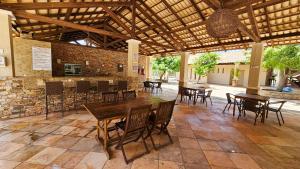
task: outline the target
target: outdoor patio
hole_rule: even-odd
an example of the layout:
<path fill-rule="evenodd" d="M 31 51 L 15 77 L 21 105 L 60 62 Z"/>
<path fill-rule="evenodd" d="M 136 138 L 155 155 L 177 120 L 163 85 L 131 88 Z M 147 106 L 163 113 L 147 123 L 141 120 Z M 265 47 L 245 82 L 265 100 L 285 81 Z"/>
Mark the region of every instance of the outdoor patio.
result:
<path fill-rule="evenodd" d="M 275 114 L 271 114 L 264 124 L 260 123 L 253 127 L 253 115 L 250 111 L 246 117 L 239 120 L 232 116 L 232 110 L 229 112 L 221 113 L 225 104 L 213 98 L 213 105 L 206 108 L 204 104 L 189 105 L 182 103 L 176 106 L 174 112 L 171 122 L 168 128 L 172 136 L 174 143 L 158 151 L 154 150 L 149 138 L 147 142 L 150 149 L 150 154 L 144 156 L 127 165 L 123 159 L 121 151 L 111 147 L 113 154 L 112 159 L 108 161 L 102 147 L 95 139 L 96 133 L 95 127 L 96 123 L 95 119 L 86 111 L 70 112 L 63 118 L 58 114 L 52 114 L 48 121 L 44 116 L 39 116 L 13 119 L 0 122 L 1 129 L 0 138 L 1 143 L 0 164 L 0 168 L 11 169 L 11 168 L 22 169 L 37 169 L 57 167 L 67 169 L 71 168 L 82 169 L 158 169 L 222 169 L 227 168 L 260 169 L 265 169 L 300 168 L 300 144 L 299 140 L 300 136 L 300 114 L 296 114 L 287 112 L 283 112 L 285 122 L 285 126 L 278 126 Z M 124 146 L 129 156 L 143 150 L 138 143 L 132 143 Z M 166 88 L 161 97 L 168 98 L 173 98 L 177 94 Z M 155 137 L 156 144 L 162 144 L 166 141 L 164 133 L 160 136 Z"/>

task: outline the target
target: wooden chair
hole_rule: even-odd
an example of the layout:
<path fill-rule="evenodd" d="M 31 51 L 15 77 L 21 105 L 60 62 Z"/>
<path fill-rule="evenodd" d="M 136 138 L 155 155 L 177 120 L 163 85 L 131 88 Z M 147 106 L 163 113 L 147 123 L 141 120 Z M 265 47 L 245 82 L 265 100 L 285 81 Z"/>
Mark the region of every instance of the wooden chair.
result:
<path fill-rule="evenodd" d="M 226 107 L 228 112 L 232 104 L 234 104 L 240 108 L 240 102 L 236 101 L 234 97 L 235 96 L 230 93 L 226 93 L 227 103 L 222 113 L 224 113 L 226 109 Z"/>
<path fill-rule="evenodd" d="M 148 135 L 150 138 L 154 148 L 156 150 L 160 148 L 173 143 L 173 141 L 168 131 L 167 127 L 171 119 L 176 100 L 172 100 L 174 101 L 161 102 L 155 114 L 151 114 L 149 120 L 148 133 L 149 131 Z M 167 135 L 170 141 L 170 143 L 167 143 L 163 145 L 161 145 L 157 147 L 156 146 L 153 139 L 152 135 L 152 131 L 155 129 L 159 129 L 159 133 L 157 134 L 161 134 L 163 132 Z"/>
<path fill-rule="evenodd" d="M 281 127 L 281 124 L 280 119 L 278 114 L 279 112 L 283 125 L 284 123 L 284 121 L 281 110 L 283 106 L 286 102 L 287 101 L 278 101 L 274 102 L 268 102 L 267 106 L 266 119 L 268 116 L 269 111 L 275 112 L 277 117 L 278 123 L 280 125 Z M 274 105 L 275 104 L 279 104 L 281 105 L 277 108 L 270 107 L 270 105 Z"/>
<path fill-rule="evenodd" d="M 118 101 L 118 92 L 116 91 L 112 92 L 102 92 L 102 99 L 103 103 L 117 103 Z"/>
<path fill-rule="evenodd" d="M 239 119 L 242 115 L 243 113 L 245 117 L 246 115 L 246 111 L 251 111 L 255 113 L 255 118 L 254 125 L 256 125 L 257 118 L 260 116 L 262 117 L 263 114 L 261 113 L 265 110 L 263 110 L 263 106 L 259 101 L 250 99 L 243 99 L 241 102 L 241 111 L 239 111 L 239 114 L 237 119 Z"/>
<path fill-rule="evenodd" d="M 162 86 L 161 88 L 162 82 L 158 82 L 157 85 L 158 86 L 155 86 L 156 92 L 157 94 L 159 89 L 161 93 L 162 91 Z"/>
<path fill-rule="evenodd" d="M 53 82 L 46 82 L 45 85 L 45 103 L 46 115 L 46 119 L 47 119 L 49 111 L 49 100 L 48 100 L 50 96 L 60 96 L 60 103 L 61 107 L 60 111 L 62 112 L 62 116 L 64 116 L 64 91 L 63 82 L 57 81 Z M 54 106 L 56 106 L 54 102 L 54 100 L 52 104 Z"/>
<path fill-rule="evenodd" d="M 149 81 L 145 81 L 144 83 L 143 81 L 144 86 L 144 90 L 146 93 L 149 88 L 151 92 L 153 91 L 153 87 L 151 83 Z"/>
<path fill-rule="evenodd" d="M 193 91 L 191 91 L 183 87 L 179 86 L 179 92 L 181 96 L 180 102 L 182 102 L 182 100 L 187 100 L 188 102 L 188 106 L 190 101 L 194 95 Z"/>
<path fill-rule="evenodd" d="M 138 96 L 136 96 L 136 91 L 134 90 L 130 90 L 132 91 L 123 91 L 122 94 L 123 98 L 125 101 L 128 100 L 134 99 Z"/>
<path fill-rule="evenodd" d="M 147 153 L 149 153 L 149 150 L 145 141 L 145 137 L 143 135 L 147 127 L 150 111 L 151 113 L 151 105 L 144 105 L 139 107 L 131 108 L 131 109 L 128 113 L 125 121 L 123 121 L 116 123 L 115 127 L 118 134 L 118 136 L 120 140 L 116 148 L 121 147 L 124 159 L 127 164 L 135 159 L 140 157 Z M 130 159 L 127 158 L 124 148 L 124 145 L 134 141 L 138 141 L 141 137 L 145 148 L 145 152 L 140 154 L 136 155 Z M 120 129 L 124 131 L 124 132 L 122 136 L 120 135 L 119 130 Z"/>
<path fill-rule="evenodd" d="M 211 96 L 212 90 L 208 90 L 206 91 L 205 91 L 202 93 L 197 94 L 197 98 L 199 98 L 200 97 L 203 103 L 204 101 L 205 103 L 207 108 L 207 99 L 209 99 L 212 106 L 212 103 Z"/>
<path fill-rule="evenodd" d="M 77 103 L 81 102 L 82 100 L 81 98 L 81 100 L 77 100 L 78 93 L 80 95 L 84 94 L 82 95 L 84 95 L 83 99 L 84 99 L 85 105 L 88 101 L 88 99 L 90 88 L 90 82 L 88 81 L 76 81 L 76 87 L 74 97 L 74 107 L 76 111 L 77 109 Z"/>
<path fill-rule="evenodd" d="M 97 84 L 97 89 L 98 99 L 100 102 L 100 98 L 103 92 L 108 92 L 109 90 L 109 81 L 98 81 Z"/>
<path fill-rule="evenodd" d="M 118 90 L 124 92 L 122 91 L 127 91 L 128 89 L 128 81 L 122 80 L 123 81 L 118 81 Z"/>

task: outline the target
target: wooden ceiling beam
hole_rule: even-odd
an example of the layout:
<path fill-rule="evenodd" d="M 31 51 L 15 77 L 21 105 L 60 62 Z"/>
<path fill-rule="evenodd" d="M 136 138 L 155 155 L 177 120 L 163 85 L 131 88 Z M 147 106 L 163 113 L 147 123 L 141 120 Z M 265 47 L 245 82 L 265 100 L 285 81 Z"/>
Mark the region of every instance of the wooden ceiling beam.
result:
<path fill-rule="evenodd" d="M 133 5 L 129 2 L 51 2 L 45 3 L 41 2 L 37 2 L 35 3 L 0 3 L 0 9 L 15 10 L 26 10 L 45 9 L 49 9 L 68 8 L 82 8 L 101 7 L 114 7 L 129 6 Z"/>
<path fill-rule="evenodd" d="M 210 7 L 215 10 L 219 8 L 221 8 L 221 4 L 219 0 L 201 0 L 208 5 Z"/>
<path fill-rule="evenodd" d="M 111 18 L 125 30 L 130 34 L 131 34 L 131 30 L 122 22 L 116 14 L 107 7 L 102 6 L 104 7 L 101 8 L 108 13 Z"/>
<path fill-rule="evenodd" d="M 168 2 L 165 1 L 167 0 L 162 0 L 162 2 L 166 5 L 167 9 L 169 9 L 173 15 L 177 18 L 184 27 L 188 26 L 187 25 L 177 13 Z M 203 45 L 199 38 L 189 29 L 187 29 L 188 31 L 196 41 L 202 45 Z"/>
<path fill-rule="evenodd" d="M 132 38 L 125 35 L 117 33 L 111 32 L 105 30 L 99 29 L 89 26 L 82 25 L 60 20 L 54 19 L 47 17 L 33 14 L 21 11 L 15 11 L 14 14 L 16 16 L 24 18 L 36 20 L 41 22 L 45 22 L 58 25 L 64 27 L 72 28 L 75 29 L 83 31 L 93 32 L 98 34 L 110 36 L 115 38 L 126 39 L 128 39 Z M 161 44 L 155 42 L 151 42 L 144 40 L 140 40 L 142 43 L 149 44 L 157 46 L 162 46 L 166 48 L 172 48 L 172 47 Z"/>
<path fill-rule="evenodd" d="M 173 35 L 169 32 L 171 29 L 155 12 L 141 0 L 139 0 L 140 4 L 146 8 L 146 11 L 141 8 L 140 5 L 137 6 L 139 11 L 148 19 L 154 24 L 155 24 L 162 30 L 164 34 L 167 34 L 170 39 L 174 41 L 175 45 L 175 48 L 179 48 L 179 49 L 177 50 L 181 50 L 180 48 L 182 48 L 183 50 L 184 46 L 187 46 L 185 42 L 174 32 Z M 159 25 L 157 22 L 158 19 L 158 21 L 163 25 Z M 156 20 L 152 18 L 153 15 L 157 20 Z M 149 11 L 151 14 L 151 16 L 147 13 Z M 169 30 L 167 30 L 164 28 L 165 27 Z M 175 38 L 172 37 L 174 36 Z"/>
<path fill-rule="evenodd" d="M 136 0 L 132 0 L 132 21 L 131 25 L 132 27 L 131 32 L 131 36 L 133 39 L 136 35 Z"/>
<path fill-rule="evenodd" d="M 252 28 L 253 31 L 257 37 L 260 37 L 260 34 L 256 19 L 253 9 L 251 3 L 248 7 L 248 17 L 250 21 Z"/>

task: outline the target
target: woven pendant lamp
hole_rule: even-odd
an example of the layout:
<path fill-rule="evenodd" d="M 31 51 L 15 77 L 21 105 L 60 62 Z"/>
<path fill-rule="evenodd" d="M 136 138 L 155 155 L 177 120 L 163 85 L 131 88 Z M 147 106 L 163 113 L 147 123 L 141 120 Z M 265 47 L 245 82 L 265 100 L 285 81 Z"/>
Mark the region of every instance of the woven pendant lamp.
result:
<path fill-rule="evenodd" d="M 206 23 L 206 28 L 209 35 L 215 38 L 226 38 L 233 34 L 237 32 L 238 22 L 238 18 L 234 11 L 230 9 L 218 9 L 209 17 Z"/>

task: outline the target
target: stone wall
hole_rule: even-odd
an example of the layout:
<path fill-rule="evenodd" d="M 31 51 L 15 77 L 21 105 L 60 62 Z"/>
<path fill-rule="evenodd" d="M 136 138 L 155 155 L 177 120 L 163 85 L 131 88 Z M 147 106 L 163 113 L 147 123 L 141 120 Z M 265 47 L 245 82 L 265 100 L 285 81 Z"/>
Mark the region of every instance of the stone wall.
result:
<path fill-rule="evenodd" d="M 101 49 L 75 45 L 74 44 L 60 43 L 52 43 L 52 56 L 53 76 L 64 76 L 64 64 L 68 63 L 75 64 L 81 64 L 82 68 L 82 75 L 85 76 L 126 76 L 127 72 L 127 53 L 114 51 L 106 50 Z M 122 64 L 124 67 L 123 72 L 117 72 L 117 64 Z M 57 59 L 61 59 L 61 63 L 57 63 Z M 86 61 L 90 62 L 86 65 Z"/>

